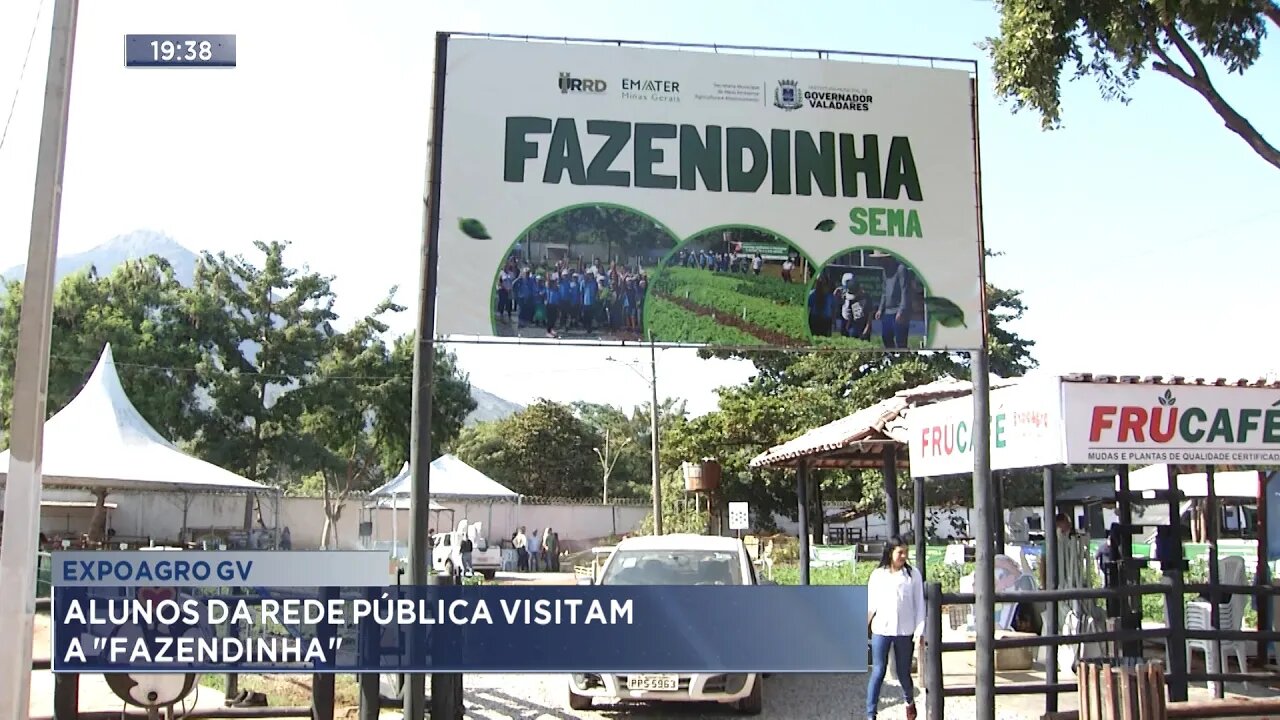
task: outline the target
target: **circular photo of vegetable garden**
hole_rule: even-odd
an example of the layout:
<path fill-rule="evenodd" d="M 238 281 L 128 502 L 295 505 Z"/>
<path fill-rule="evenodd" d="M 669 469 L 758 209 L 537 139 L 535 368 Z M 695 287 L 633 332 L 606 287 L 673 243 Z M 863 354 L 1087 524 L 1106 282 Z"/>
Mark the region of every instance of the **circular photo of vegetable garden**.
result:
<path fill-rule="evenodd" d="M 788 240 L 760 227 L 728 226 L 705 231 L 685 242 L 667 258 L 650 285 L 647 324 L 656 341 L 734 347 L 769 346 L 800 347 L 810 344 L 803 306 L 816 265 Z"/>
<path fill-rule="evenodd" d="M 814 344 L 894 350 L 923 349 L 928 342 L 930 308 L 926 302 L 928 295 L 926 282 L 908 262 L 898 255 L 873 247 L 850 249 L 830 259 L 816 275 L 807 295 L 808 330 Z"/>
<path fill-rule="evenodd" d="M 664 226 L 643 213 L 615 205 L 597 204 L 571 207 L 540 219 L 515 241 L 495 275 L 491 307 L 493 331 L 496 336 L 535 338 L 569 338 L 581 340 L 639 340 L 647 337 L 643 327 L 651 272 L 679 242 Z"/>

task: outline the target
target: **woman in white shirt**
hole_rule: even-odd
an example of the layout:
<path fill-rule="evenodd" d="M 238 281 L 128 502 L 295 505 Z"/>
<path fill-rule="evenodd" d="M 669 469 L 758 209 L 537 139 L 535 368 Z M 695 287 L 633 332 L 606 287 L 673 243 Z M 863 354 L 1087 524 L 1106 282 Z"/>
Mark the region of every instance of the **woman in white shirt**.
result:
<path fill-rule="evenodd" d="M 926 616 L 923 594 L 923 583 L 920 574 L 907 563 L 909 547 L 900 537 L 894 537 L 887 541 L 880 565 L 872 573 L 868 582 L 867 592 L 872 665 L 866 696 L 866 713 L 869 720 L 876 718 L 881 688 L 886 674 L 890 649 L 894 656 L 897 677 L 902 687 L 908 720 L 916 720 L 911 668 L 915 645 L 922 636 Z"/>

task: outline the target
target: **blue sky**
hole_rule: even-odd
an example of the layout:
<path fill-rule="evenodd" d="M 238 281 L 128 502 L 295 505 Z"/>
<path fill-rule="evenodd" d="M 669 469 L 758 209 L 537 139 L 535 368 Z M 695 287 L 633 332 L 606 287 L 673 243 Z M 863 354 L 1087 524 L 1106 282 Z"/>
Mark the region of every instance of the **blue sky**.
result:
<path fill-rule="evenodd" d="M 136 227 L 162 230 L 190 248 L 249 252 L 254 239 L 293 241 L 295 260 L 336 276 L 341 311 L 352 316 L 369 310 L 390 285 L 400 285 L 400 300 L 414 305 L 434 31 L 444 30 L 825 48 L 983 59 L 975 44 L 998 29 L 993 5 L 975 0 L 868 2 L 660 1 L 643 3 L 450 1 L 319 2 L 223 0 L 95 0 L 81 4 L 62 223 L 62 251 L 76 253 Z M 1023 290 L 1030 311 L 1017 330 L 1037 341 L 1036 355 L 1047 370 L 1253 378 L 1280 369 L 1271 307 L 1280 220 L 1280 172 L 1258 158 L 1192 93 L 1163 76 L 1148 72 L 1127 106 L 1101 100 L 1090 79 L 1065 85 L 1065 129 L 1045 134 L 1033 114 L 1014 115 L 991 95 L 992 77 L 984 61 L 980 72 L 986 241 L 1004 254 L 987 265 L 993 283 Z M 37 9 L 44 7 L 0 164 L 0 268 L 24 262 L 52 0 L 11 0 L 0 8 L 0 113 L 7 113 Z M 540 396 L 631 404 L 644 401 L 649 391 L 643 379 L 602 356 L 639 359 L 629 352 L 578 349 L 553 351 L 468 346 L 458 352 L 477 385 L 521 402 Z M 122 67 L 122 35 L 151 32 L 238 33 L 239 68 L 225 71 L 129 70 Z M 1270 40 L 1261 64 L 1241 79 L 1214 68 L 1221 91 L 1274 142 L 1280 133 L 1280 45 Z M 731 363 L 702 363 L 683 351 L 664 351 L 658 359 L 662 393 L 688 397 L 695 412 L 713 408 L 712 386 L 744 380 L 751 368 Z M 396 329 L 411 329 L 413 316 L 406 312 Z"/>

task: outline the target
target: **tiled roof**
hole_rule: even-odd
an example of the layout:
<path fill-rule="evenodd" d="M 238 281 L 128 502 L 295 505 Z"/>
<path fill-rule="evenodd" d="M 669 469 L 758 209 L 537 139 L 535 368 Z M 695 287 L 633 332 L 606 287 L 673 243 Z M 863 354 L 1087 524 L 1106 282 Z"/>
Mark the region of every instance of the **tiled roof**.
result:
<path fill-rule="evenodd" d="M 1177 385 L 1256 387 L 1280 388 L 1280 379 L 1270 380 L 1266 378 L 1232 380 L 1225 378 L 1210 379 L 1199 377 L 1192 378 L 1178 375 L 1168 376 L 1155 375 L 1151 376 L 1095 374 L 1089 373 L 1072 373 L 1060 376 L 1063 382 L 1111 384 L 1144 384 Z"/>
<path fill-rule="evenodd" d="M 912 407 L 968 395 L 973 391 L 970 381 L 944 379 L 898 392 L 892 397 L 840 419 L 811 430 L 791 440 L 773 447 L 752 460 L 751 467 L 787 465 L 801 458 L 840 453 L 840 458 L 814 459 L 814 467 L 843 467 L 863 465 L 879 467 L 882 460 L 878 457 L 885 444 L 907 445 L 906 413 Z M 1015 384 L 1018 380 L 992 377 L 990 381 L 992 389 Z M 898 463 L 905 468 L 907 461 L 906 453 L 899 453 Z M 861 459 L 853 459 L 849 455 L 864 455 Z"/>

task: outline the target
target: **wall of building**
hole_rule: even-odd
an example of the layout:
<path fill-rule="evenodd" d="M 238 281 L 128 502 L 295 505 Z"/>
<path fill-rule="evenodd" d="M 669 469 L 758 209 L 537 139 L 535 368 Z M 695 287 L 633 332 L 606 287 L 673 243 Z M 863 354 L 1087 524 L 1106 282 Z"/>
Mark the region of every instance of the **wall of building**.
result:
<path fill-rule="evenodd" d="M 648 512 L 648 505 L 552 504 L 476 503 L 436 501 L 451 512 L 433 513 L 431 528 L 440 530 L 456 526 L 459 521 L 482 522 L 491 541 L 510 536 L 520 526 L 541 530 L 551 526 L 568 548 L 585 548 L 609 536 L 633 532 Z M 195 494 L 186 496 L 168 493 L 114 492 L 107 499 L 118 507 L 110 512 L 110 526 L 120 538 L 150 537 L 159 542 L 175 541 L 181 532 L 185 504 L 187 526 L 197 539 L 206 530 L 243 527 L 244 496 Z M 372 541 L 390 543 L 395 529 L 402 543 L 408 539 L 409 517 L 408 509 L 365 509 L 363 499 L 348 500 L 337 522 L 337 543 L 340 548 L 361 548 L 360 525 L 363 520 L 373 522 Z M 293 547 L 300 549 L 319 548 L 324 526 L 323 500 L 319 498 L 287 497 L 280 501 L 280 526 L 289 528 Z M 46 509 L 42 514 L 42 529 L 50 534 L 77 535 L 88 530 L 92 510 Z M 46 489 L 44 499 L 92 501 L 87 492 Z M 261 506 L 264 521 L 269 528 L 275 525 L 275 498 L 263 496 Z"/>

